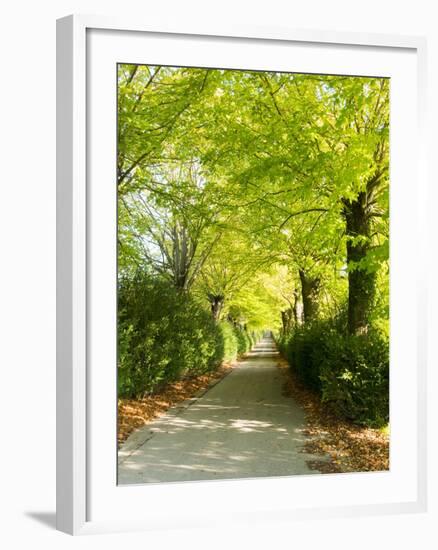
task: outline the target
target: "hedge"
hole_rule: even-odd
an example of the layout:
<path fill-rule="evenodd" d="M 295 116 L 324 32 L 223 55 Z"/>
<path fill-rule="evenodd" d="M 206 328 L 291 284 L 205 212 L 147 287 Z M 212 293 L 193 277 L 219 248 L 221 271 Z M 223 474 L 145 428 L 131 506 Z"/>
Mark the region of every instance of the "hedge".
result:
<path fill-rule="evenodd" d="M 201 374 L 215 370 L 223 361 L 230 362 L 250 349 L 257 338 L 255 333 L 250 333 L 228 321 L 215 322 L 209 311 L 205 309 L 187 293 L 178 290 L 168 281 L 139 272 L 135 277 L 120 279 L 118 291 L 118 389 L 120 397 L 139 397 L 156 391 L 165 384 L 182 378 Z"/>
<path fill-rule="evenodd" d="M 389 342 L 385 337 L 375 331 L 371 331 L 366 335 L 354 336 L 345 334 L 339 331 L 332 321 L 320 321 L 307 326 L 297 327 L 289 337 L 283 337 L 278 340 L 278 346 L 281 352 L 286 358 L 300 381 L 306 386 L 319 394 L 323 402 L 327 403 L 333 411 L 359 424 L 375 427 L 384 426 L 389 420 Z"/>
<path fill-rule="evenodd" d="M 210 313 L 205 310 L 186 293 L 177 290 L 169 282 L 142 274 L 130 279 L 122 280 L 119 285 L 118 301 L 119 305 L 118 328 L 118 377 L 119 397 L 137 397 L 154 391 L 166 383 L 185 377 L 204 373 L 216 369 L 224 358 L 226 353 L 230 353 L 231 347 L 220 327 L 215 323 Z"/>

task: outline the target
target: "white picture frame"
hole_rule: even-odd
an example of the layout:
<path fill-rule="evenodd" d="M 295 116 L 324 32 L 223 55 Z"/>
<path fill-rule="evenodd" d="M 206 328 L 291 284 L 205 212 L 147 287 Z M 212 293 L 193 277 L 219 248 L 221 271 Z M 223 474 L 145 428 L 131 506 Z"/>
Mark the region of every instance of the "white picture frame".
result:
<path fill-rule="evenodd" d="M 58 20 L 57 29 L 57 528 L 67 533 L 78 534 L 183 525 L 207 525 L 210 519 L 197 512 L 194 500 L 207 502 L 213 493 L 217 503 L 243 495 L 240 505 L 246 508 L 242 514 L 230 512 L 230 519 L 258 521 L 262 518 L 307 518 L 424 511 L 426 507 L 426 364 L 425 317 L 426 289 L 422 245 L 426 229 L 425 208 L 426 187 L 423 133 L 425 110 L 425 40 L 420 37 L 304 31 L 281 28 L 182 28 L 164 25 L 158 30 L 140 22 L 104 17 L 75 15 Z M 414 133 L 414 152 L 407 170 L 413 180 L 411 193 L 418 223 L 407 245 L 416 248 L 416 264 L 417 283 L 414 294 L 407 306 L 418 337 L 406 350 L 391 349 L 402 360 L 414 359 L 411 394 L 415 408 L 413 440 L 404 440 L 411 456 L 400 467 L 400 474 L 409 470 L 410 480 L 398 493 L 394 488 L 400 479 L 391 480 L 382 473 L 369 474 L 367 479 L 355 477 L 357 488 L 348 490 L 350 475 L 325 476 L 323 491 L 335 493 L 346 491 L 344 500 L 329 506 L 319 498 L 291 502 L 281 494 L 289 482 L 283 478 L 264 480 L 244 480 L 154 485 L 148 489 L 156 504 L 155 511 L 134 517 L 119 511 L 125 509 L 128 492 L 136 491 L 135 505 L 146 501 L 143 487 L 117 488 L 118 496 L 113 491 L 97 495 L 109 478 L 98 483 L 95 463 L 100 449 L 107 449 L 93 430 L 92 422 L 96 422 L 96 403 L 99 398 L 95 382 L 103 357 L 94 356 L 94 318 L 97 302 L 90 306 L 95 297 L 95 276 L 91 271 L 98 213 L 92 205 L 93 189 L 88 185 L 94 176 L 94 166 L 90 168 L 90 156 L 97 153 L 90 131 L 93 91 L 99 73 L 94 74 L 93 55 L 101 51 L 108 61 L 132 62 L 137 60 L 117 57 L 130 50 L 117 50 L 121 36 L 125 42 L 146 39 L 177 42 L 181 47 L 198 41 L 211 46 L 211 52 L 217 51 L 219 42 L 231 56 L 239 44 L 249 50 L 259 44 L 260 48 L 295 47 L 305 50 L 335 48 L 347 59 L 352 72 L 357 62 L 348 50 L 371 52 L 373 60 L 393 55 L 400 75 L 404 64 L 406 77 L 415 78 L 406 111 L 411 113 L 410 126 Z M 109 227 L 116 220 L 110 198 L 100 207 L 102 227 Z M 364 485 L 383 487 L 386 482 L 387 488 L 374 500 L 357 496 L 358 488 Z M 109 378 L 108 384 L 102 383 L 103 407 L 116 406 L 116 396 Z M 406 326 L 398 319 L 400 312 L 396 294 L 391 297 L 391 314 L 400 336 Z M 256 497 L 262 489 L 271 497 L 278 494 L 277 505 L 256 506 Z M 110 175 L 115 158 L 106 154 L 114 144 L 115 133 L 101 150 Z M 111 501 L 118 498 L 121 504 L 89 515 L 96 502 Z M 391 200 L 402 210 L 407 201 L 400 184 Z M 310 480 L 302 475 L 300 480 L 293 480 L 298 495 L 308 491 Z M 108 442 L 115 429 L 114 418 L 108 418 L 102 430 Z M 175 508 L 162 513 L 160 503 L 170 499 L 176 503 Z M 177 508 L 188 502 L 194 506 L 190 513 L 177 515 Z M 403 260 L 403 244 L 395 240 L 394 256 Z M 397 424 L 391 428 L 397 444 L 407 437 L 397 430 Z M 114 455 L 105 466 L 98 457 L 102 472 L 109 471 L 115 463 Z M 168 45 L 167 55 L 175 58 L 174 65 L 181 63 L 181 52 L 177 56 Z M 396 161 L 392 177 L 402 177 L 402 167 Z M 401 153 L 408 143 L 398 142 L 396 133 L 392 137 Z M 90 38 L 96 30 L 104 37 L 105 43 Z M 108 95 L 100 109 L 108 108 L 113 98 Z M 390 227 L 401 235 L 401 225 Z M 395 292 L 403 292 L 403 280 L 398 287 Z M 315 495 L 322 489 L 312 486 Z M 402 55 L 411 61 L 405 64 Z"/>

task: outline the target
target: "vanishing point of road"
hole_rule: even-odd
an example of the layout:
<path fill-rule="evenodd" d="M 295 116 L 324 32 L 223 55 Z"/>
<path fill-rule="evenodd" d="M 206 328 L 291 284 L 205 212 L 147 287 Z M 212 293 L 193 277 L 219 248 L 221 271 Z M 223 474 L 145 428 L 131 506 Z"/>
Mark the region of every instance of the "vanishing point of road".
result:
<path fill-rule="evenodd" d="M 265 338 L 219 382 L 200 396 L 169 410 L 165 415 L 134 432 L 122 446 L 119 452 L 118 484 L 122 484 L 264 477 L 319 473 L 310 469 L 306 461 L 316 457 L 303 453 L 303 446 L 306 441 L 304 412 L 297 402 L 283 394 L 284 375 L 277 366 L 279 356 L 272 338 Z"/>

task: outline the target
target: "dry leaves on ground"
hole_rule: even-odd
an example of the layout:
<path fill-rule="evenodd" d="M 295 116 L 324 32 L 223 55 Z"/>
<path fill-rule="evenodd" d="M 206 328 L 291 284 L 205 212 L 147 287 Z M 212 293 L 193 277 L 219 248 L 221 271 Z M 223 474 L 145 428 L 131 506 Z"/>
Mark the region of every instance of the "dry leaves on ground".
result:
<path fill-rule="evenodd" d="M 306 425 L 305 433 L 311 437 L 304 447 L 303 452 L 317 455 L 326 454 L 330 455 L 330 460 L 313 460 L 308 462 L 309 467 L 325 473 L 378 471 L 389 470 L 389 435 L 379 430 L 358 426 L 339 418 L 328 410 L 326 406 L 322 404 L 318 396 L 304 387 L 297 379 L 286 360 L 281 358 L 278 365 L 285 377 L 285 394 L 294 398 L 303 408 L 306 414 Z"/>
<path fill-rule="evenodd" d="M 201 390 L 211 386 L 222 378 L 231 370 L 232 366 L 228 364 L 224 364 L 218 369 L 211 373 L 179 381 L 166 385 L 159 393 L 147 396 L 140 399 L 127 399 L 123 398 L 118 400 L 118 441 L 119 445 L 124 442 L 132 431 L 146 424 L 155 418 L 165 413 L 170 407 L 194 396 Z"/>

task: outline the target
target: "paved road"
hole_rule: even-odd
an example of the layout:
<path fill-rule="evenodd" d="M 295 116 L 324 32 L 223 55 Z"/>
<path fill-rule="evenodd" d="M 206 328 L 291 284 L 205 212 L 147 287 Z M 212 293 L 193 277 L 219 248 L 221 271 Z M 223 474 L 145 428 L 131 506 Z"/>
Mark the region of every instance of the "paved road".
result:
<path fill-rule="evenodd" d="M 301 432 L 304 427 L 304 412 L 292 398 L 282 396 L 283 375 L 276 366 L 277 351 L 272 339 L 263 339 L 244 360 L 223 379 L 199 398 L 191 401 L 189 405 L 172 409 L 164 416 L 132 434 L 119 451 L 118 484 L 255 477 L 318 473 L 308 468 L 305 459 L 314 458 L 300 452 L 306 437 Z"/>

